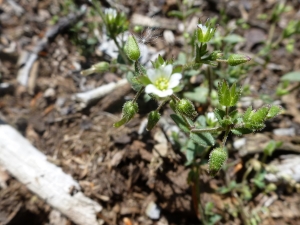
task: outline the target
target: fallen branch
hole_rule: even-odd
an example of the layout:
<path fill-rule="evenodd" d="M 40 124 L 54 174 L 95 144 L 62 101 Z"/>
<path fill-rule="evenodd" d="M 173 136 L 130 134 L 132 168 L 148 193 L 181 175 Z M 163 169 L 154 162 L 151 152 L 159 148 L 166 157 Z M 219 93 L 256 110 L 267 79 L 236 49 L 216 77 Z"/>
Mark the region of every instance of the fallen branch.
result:
<path fill-rule="evenodd" d="M 115 82 L 104 85 L 101 86 L 95 89 L 82 93 L 78 93 L 73 95 L 72 99 L 77 101 L 81 104 L 79 106 L 81 110 L 82 109 L 86 107 L 92 102 L 103 97 L 108 94 L 115 90 L 117 88 L 121 88 L 128 83 L 127 80 L 128 79 L 122 79 L 117 82 L 115 84 Z"/>
<path fill-rule="evenodd" d="M 79 225 L 98 225 L 96 216 L 103 208 L 96 202 L 86 197 L 80 190 L 79 184 L 69 175 L 64 173 L 61 168 L 47 161 L 47 157 L 37 149 L 30 144 L 30 142 L 21 135 L 12 127 L 8 125 L 0 125 L 0 166 L 2 166 L 19 181 L 27 186 L 27 188 L 37 195 L 50 205 L 58 210 L 75 223 Z"/>

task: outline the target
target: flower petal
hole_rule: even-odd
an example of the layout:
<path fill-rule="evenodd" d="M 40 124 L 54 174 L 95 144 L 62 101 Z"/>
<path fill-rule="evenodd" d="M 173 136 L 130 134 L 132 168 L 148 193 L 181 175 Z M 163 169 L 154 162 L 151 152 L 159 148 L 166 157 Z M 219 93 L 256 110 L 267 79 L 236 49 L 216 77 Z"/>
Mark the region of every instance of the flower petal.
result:
<path fill-rule="evenodd" d="M 160 95 L 157 96 L 161 97 L 165 97 L 169 96 L 173 94 L 173 90 L 171 89 L 166 89 L 168 90 L 160 91 L 161 92 Z"/>
<path fill-rule="evenodd" d="M 146 86 L 145 91 L 148 94 L 154 94 L 160 97 L 165 97 L 169 96 L 173 94 L 173 90 L 172 89 L 168 89 L 163 91 L 160 90 L 155 86 L 151 84 L 150 84 Z"/>
<path fill-rule="evenodd" d="M 167 79 L 169 79 L 172 73 L 173 67 L 173 65 L 169 64 L 169 65 L 162 67 L 161 68 L 161 73 L 162 71 L 161 77 L 163 77 Z"/>
<path fill-rule="evenodd" d="M 148 95 L 149 94 L 159 91 L 156 86 L 155 86 L 152 84 L 148 84 L 145 89 L 145 91 Z"/>
<path fill-rule="evenodd" d="M 169 86 L 167 87 L 171 89 L 179 85 L 180 81 L 180 80 L 182 77 L 183 76 L 179 73 L 175 73 L 174 75 L 173 73 L 169 81 Z"/>
<path fill-rule="evenodd" d="M 148 69 L 147 71 L 147 75 L 151 82 L 154 83 L 156 80 L 158 75 L 156 70 L 154 69 Z"/>

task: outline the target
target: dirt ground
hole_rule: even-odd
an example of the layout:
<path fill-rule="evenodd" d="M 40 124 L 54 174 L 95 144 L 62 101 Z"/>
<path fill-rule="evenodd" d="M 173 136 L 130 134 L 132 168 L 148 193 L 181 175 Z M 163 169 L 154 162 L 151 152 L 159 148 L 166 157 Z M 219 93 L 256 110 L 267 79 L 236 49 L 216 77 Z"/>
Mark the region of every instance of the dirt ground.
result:
<path fill-rule="evenodd" d="M 160 157 L 153 150 L 157 142 L 157 136 L 165 132 L 160 124 L 150 132 L 140 132 L 140 125 L 150 111 L 155 108 L 156 103 L 152 101 L 145 103 L 140 99 L 141 109 L 138 115 L 126 126 L 116 129 L 112 125 L 120 116 L 123 103 L 135 95 L 128 84 L 81 110 L 72 96 L 76 93 L 82 92 L 121 79 L 123 74 L 111 72 L 84 77 L 80 76 L 80 70 L 106 58 L 97 48 L 98 44 L 88 45 L 82 41 L 88 31 L 87 25 L 75 30 L 72 25 L 66 27 L 50 38 L 48 44 L 40 51 L 30 76 L 36 76 L 26 88 L 17 82 L 17 75 L 23 64 L 19 62 L 22 51 L 32 51 L 44 35 L 46 30 L 65 15 L 64 6 L 70 1 L 54 0 L 31 0 L 0 0 L 0 65 L 1 83 L 9 84 L 0 88 L 0 119 L 16 128 L 37 148 L 47 155 L 49 161 L 59 166 L 79 182 L 84 194 L 103 206 L 103 211 L 97 216 L 107 224 L 128 224 L 125 219 L 130 219 L 132 224 L 201 224 L 195 213 L 192 202 L 192 191 L 186 180 L 191 167 L 184 166 L 185 155 L 168 141 L 165 156 Z M 256 137 L 256 141 L 267 139 L 279 140 L 292 145 L 290 149 L 280 148 L 268 161 L 268 163 L 284 154 L 300 154 L 300 115 L 299 107 L 300 91 L 296 90 L 288 96 L 279 97 L 274 94 L 280 77 L 287 72 L 300 70 L 300 38 L 298 34 L 295 38 L 294 53 L 288 53 L 282 45 L 273 50 L 267 66 L 256 64 L 249 73 L 247 82 L 251 84 L 250 97 L 257 99 L 264 93 L 279 101 L 286 110 L 284 114 L 269 122 L 264 130 L 256 134 L 247 135 L 247 138 Z M 245 38 L 246 42 L 235 49 L 253 56 L 263 47 L 262 43 L 267 37 L 270 24 L 267 20 L 257 20 L 259 14 L 270 14 L 277 1 L 272 0 L 260 1 L 201 1 L 194 1 L 199 10 L 194 16 L 203 20 L 217 16 L 220 20 L 222 15 L 226 15 L 228 26 L 241 17 L 251 26 L 247 29 L 237 28 L 234 32 Z M 46 224 L 73 224 L 70 220 L 62 216 L 58 222 L 51 218 L 54 210 L 30 191 L 2 168 L 0 168 L 0 180 L 6 184 L 0 186 L 0 224 L 14 225 L 25 224 L 35 225 Z M 256 212 L 261 221 L 257 224 L 300 224 L 300 196 L 296 189 L 283 183 L 277 185 L 277 190 L 267 194 L 257 190 L 250 201 L 245 206 L 246 212 Z M 226 183 L 223 173 L 214 178 L 203 172 L 200 178 L 204 192 L 201 198 L 203 205 L 210 201 L 214 203 L 213 212 L 222 216 L 222 220 L 216 224 L 244 224 L 241 215 L 237 214 L 237 199 L 229 194 L 221 194 L 215 191 Z M 129 19 L 135 14 L 166 19 L 173 25 L 181 22 L 177 19 L 166 15 L 171 10 L 178 9 L 176 2 L 171 0 L 161 1 L 126 0 L 121 1 L 102 1 L 103 5 L 128 10 Z M 245 163 L 251 158 L 260 155 L 259 148 L 240 156 L 236 150 L 231 150 L 228 162 L 234 165 L 229 171 L 226 179 L 240 181 L 246 169 Z M 283 15 L 275 29 L 275 40 L 290 19 L 300 19 L 300 2 L 295 0 L 285 2 L 293 8 Z M 157 50 L 166 49 L 166 57 L 176 58 L 181 48 L 182 32 L 171 30 L 175 36 L 175 43 L 173 47 L 166 47 L 159 41 L 150 45 Z M 146 215 L 145 211 L 150 202 L 155 202 L 161 210 L 160 219 L 152 220 Z M 272 130 L 293 127 L 296 135 L 290 137 L 277 137 Z M 101 21 L 98 16 L 89 16 L 84 15 L 76 17 L 75 22 L 82 21 L 86 24 L 92 21 Z M 87 1 L 74 1 L 77 7 L 84 6 L 91 7 Z M 164 113 L 167 123 L 172 123 L 167 116 L 170 112 L 166 106 Z M 232 146 L 237 137 L 230 137 L 228 147 Z M 267 200 L 271 201 L 266 210 L 261 210 Z M 236 171 L 236 164 L 241 165 L 241 170 Z M 262 133 L 265 136 L 254 136 Z"/>

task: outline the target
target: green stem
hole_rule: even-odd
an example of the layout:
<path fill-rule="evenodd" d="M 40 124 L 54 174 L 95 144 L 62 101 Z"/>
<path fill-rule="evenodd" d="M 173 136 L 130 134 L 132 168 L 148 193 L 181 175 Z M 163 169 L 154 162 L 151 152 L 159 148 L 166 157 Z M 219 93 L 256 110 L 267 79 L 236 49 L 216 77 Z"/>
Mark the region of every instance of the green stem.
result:
<path fill-rule="evenodd" d="M 208 103 L 211 103 L 211 95 L 213 86 L 212 71 L 211 67 L 207 67 L 208 84 L 209 85 L 208 96 L 208 100 L 207 98 Z"/>
<path fill-rule="evenodd" d="M 136 102 L 141 93 L 144 91 L 145 87 L 142 87 L 137 93 L 132 101 L 133 103 Z"/>
<path fill-rule="evenodd" d="M 162 102 L 160 104 L 156 110 L 157 111 L 158 111 L 171 99 L 167 99 Z"/>
<path fill-rule="evenodd" d="M 201 133 L 208 132 L 212 133 L 213 132 L 224 131 L 225 129 L 221 127 L 215 127 L 213 128 L 194 128 L 190 130 L 192 133 Z"/>
<path fill-rule="evenodd" d="M 188 124 L 190 130 L 194 129 L 195 125 L 190 123 L 190 121 L 185 117 L 187 116 L 182 115 L 183 119 L 185 120 L 186 124 Z"/>
<path fill-rule="evenodd" d="M 116 37 L 112 37 L 112 38 L 116 45 L 123 60 L 124 60 L 125 64 L 129 64 L 129 61 L 123 49 L 122 47 L 121 49 L 121 47 L 116 39 Z"/>
<path fill-rule="evenodd" d="M 180 98 L 179 98 L 174 94 L 173 93 L 171 97 L 174 102 L 180 101 Z"/>

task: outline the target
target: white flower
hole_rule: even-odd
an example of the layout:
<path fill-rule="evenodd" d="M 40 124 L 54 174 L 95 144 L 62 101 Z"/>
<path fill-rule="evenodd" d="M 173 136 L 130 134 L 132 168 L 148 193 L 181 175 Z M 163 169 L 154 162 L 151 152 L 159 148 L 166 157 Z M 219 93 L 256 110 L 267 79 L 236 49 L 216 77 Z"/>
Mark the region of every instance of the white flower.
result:
<path fill-rule="evenodd" d="M 112 8 L 107 8 L 109 9 L 105 9 L 105 14 L 109 21 L 111 21 L 116 18 L 117 14 L 117 11 L 116 10 Z"/>
<path fill-rule="evenodd" d="M 147 71 L 147 75 L 149 79 L 151 82 L 151 84 L 148 84 L 145 89 L 145 92 L 149 94 L 154 94 L 161 98 L 169 96 L 173 94 L 173 88 L 174 88 L 179 85 L 181 77 L 183 76 L 179 73 L 176 73 L 172 74 L 173 66 L 171 65 L 168 65 L 164 66 L 159 67 L 161 68 L 155 69 L 148 69 Z"/>
<path fill-rule="evenodd" d="M 215 116 L 214 112 L 208 112 L 207 115 L 207 119 L 211 121 L 213 123 L 217 122 L 218 121 L 216 117 Z"/>
<path fill-rule="evenodd" d="M 208 27 L 204 26 L 206 25 L 198 24 L 197 27 L 202 30 L 203 37 L 204 36 L 205 36 L 208 30 Z M 212 32 L 213 30 L 211 27 L 210 31 Z"/>
<path fill-rule="evenodd" d="M 213 36 L 215 32 L 215 29 L 217 28 L 211 28 L 210 24 L 209 26 L 201 25 L 203 24 L 199 24 L 197 25 L 198 29 L 197 35 L 198 37 L 198 41 L 204 43 L 208 42 Z"/>

